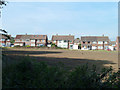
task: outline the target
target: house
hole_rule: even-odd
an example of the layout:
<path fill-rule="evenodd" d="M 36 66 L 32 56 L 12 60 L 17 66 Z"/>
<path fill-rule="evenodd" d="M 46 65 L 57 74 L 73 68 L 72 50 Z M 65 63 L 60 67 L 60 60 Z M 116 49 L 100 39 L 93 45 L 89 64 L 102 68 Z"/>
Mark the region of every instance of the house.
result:
<path fill-rule="evenodd" d="M 10 44 L 10 39 L 7 37 L 1 34 L 0 37 L 0 47 L 10 47 L 11 43 Z M 11 35 L 7 35 L 10 37 L 11 37 Z"/>
<path fill-rule="evenodd" d="M 81 40 L 78 38 L 77 37 L 74 41 L 74 45 L 78 45 L 81 44 Z"/>
<path fill-rule="evenodd" d="M 34 46 L 46 46 L 47 44 L 47 39 L 48 41 L 47 35 L 16 35 L 15 40 L 15 41 L 14 45 L 17 46 L 17 45 L 20 46 L 27 46 L 25 45 Z"/>
<path fill-rule="evenodd" d="M 78 38 L 77 37 L 74 41 L 73 49 L 80 49 L 82 48 L 78 45 L 81 44 L 81 40 Z"/>
<path fill-rule="evenodd" d="M 109 40 L 108 36 L 82 36 L 81 39 L 81 49 L 84 50 L 103 50 L 108 49 L 109 44 Z"/>
<path fill-rule="evenodd" d="M 53 42 L 56 46 L 57 44 L 57 47 L 65 48 L 72 49 L 73 48 L 74 40 L 74 36 L 72 35 L 53 35 L 52 38 L 52 44 Z"/>
<path fill-rule="evenodd" d="M 116 41 L 110 41 L 109 43 L 109 47 L 108 48 L 113 51 L 116 50 L 117 46 L 116 48 Z"/>
<path fill-rule="evenodd" d="M 116 41 L 116 45 L 118 52 L 120 49 L 120 36 L 118 36 Z"/>

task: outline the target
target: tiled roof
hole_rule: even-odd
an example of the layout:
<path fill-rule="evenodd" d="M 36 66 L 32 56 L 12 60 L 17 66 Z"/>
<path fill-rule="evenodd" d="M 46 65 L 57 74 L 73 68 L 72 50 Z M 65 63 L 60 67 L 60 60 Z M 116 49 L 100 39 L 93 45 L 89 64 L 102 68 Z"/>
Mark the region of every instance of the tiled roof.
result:
<path fill-rule="evenodd" d="M 52 40 L 74 40 L 74 36 L 70 35 L 53 35 L 52 38 Z"/>
<path fill-rule="evenodd" d="M 116 44 L 116 41 L 110 41 L 109 44 L 112 45 Z"/>
<path fill-rule="evenodd" d="M 74 43 L 80 43 L 82 41 L 80 39 L 76 39 L 75 38 Z"/>
<path fill-rule="evenodd" d="M 17 35 L 15 39 L 47 39 L 47 35 Z"/>
<path fill-rule="evenodd" d="M 109 37 L 107 36 L 82 36 L 81 39 L 81 41 L 109 41 Z"/>

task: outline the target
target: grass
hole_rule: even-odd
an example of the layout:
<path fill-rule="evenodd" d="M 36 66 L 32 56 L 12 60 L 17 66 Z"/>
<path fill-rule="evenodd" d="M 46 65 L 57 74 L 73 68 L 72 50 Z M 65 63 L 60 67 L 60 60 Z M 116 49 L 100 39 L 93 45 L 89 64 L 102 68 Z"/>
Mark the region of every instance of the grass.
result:
<path fill-rule="evenodd" d="M 85 65 L 76 67 L 73 71 L 66 70 L 61 66 L 49 66 L 44 62 L 36 62 L 33 60 L 28 56 L 28 57 L 22 59 L 22 61 L 16 64 L 12 64 L 7 66 L 3 68 L 3 89 L 6 88 L 120 88 L 120 71 L 114 73 L 111 67 L 108 69 L 103 68 L 100 73 L 97 73 L 96 66 L 92 65 L 94 66 L 91 68 L 89 68 L 87 64 Z"/>

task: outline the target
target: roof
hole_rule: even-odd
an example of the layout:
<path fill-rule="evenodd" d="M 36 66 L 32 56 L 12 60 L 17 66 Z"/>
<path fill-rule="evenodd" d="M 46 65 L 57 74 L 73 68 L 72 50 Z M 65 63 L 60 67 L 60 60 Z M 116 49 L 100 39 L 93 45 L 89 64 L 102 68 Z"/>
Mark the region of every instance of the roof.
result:
<path fill-rule="evenodd" d="M 75 38 L 74 43 L 80 43 L 82 41 L 80 39 L 76 39 Z"/>
<path fill-rule="evenodd" d="M 52 38 L 52 40 L 74 40 L 74 36 L 72 35 L 53 35 Z"/>
<path fill-rule="evenodd" d="M 3 35 L 0 35 L 0 39 L 6 39 L 9 38 Z M 11 35 L 7 35 L 10 37 L 11 39 Z"/>
<path fill-rule="evenodd" d="M 81 39 L 83 41 L 109 41 L 109 37 L 107 36 L 82 36 Z"/>
<path fill-rule="evenodd" d="M 116 43 L 116 41 L 110 41 L 109 44 L 111 45 L 115 45 Z"/>
<path fill-rule="evenodd" d="M 47 35 L 16 35 L 15 39 L 47 39 Z"/>

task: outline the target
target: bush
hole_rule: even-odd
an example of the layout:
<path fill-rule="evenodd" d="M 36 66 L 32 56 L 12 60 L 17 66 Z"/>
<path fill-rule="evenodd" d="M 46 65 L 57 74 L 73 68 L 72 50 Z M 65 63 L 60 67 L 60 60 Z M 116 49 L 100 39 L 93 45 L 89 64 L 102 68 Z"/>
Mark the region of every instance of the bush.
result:
<path fill-rule="evenodd" d="M 30 45 L 26 45 L 25 47 L 32 47 Z"/>
<path fill-rule="evenodd" d="M 13 46 L 16 47 L 22 47 L 19 45 L 15 45 L 17 46 Z"/>
<path fill-rule="evenodd" d="M 87 64 L 80 67 L 76 67 L 73 71 L 67 71 L 65 70 L 61 67 L 56 66 L 56 67 L 51 66 L 53 67 L 48 66 L 45 62 L 38 62 L 40 63 L 30 60 L 30 58 L 29 57 L 25 58 L 20 63 L 9 66 L 3 69 L 3 88 L 120 88 L 120 71 L 116 72 L 113 72 L 112 68 L 106 69 L 105 68 L 99 73 L 95 72 L 97 71 L 95 66 L 94 66 L 90 69 Z"/>
<path fill-rule="evenodd" d="M 51 44 L 52 49 L 53 48 L 56 48 L 58 46 L 54 44 Z"/>

